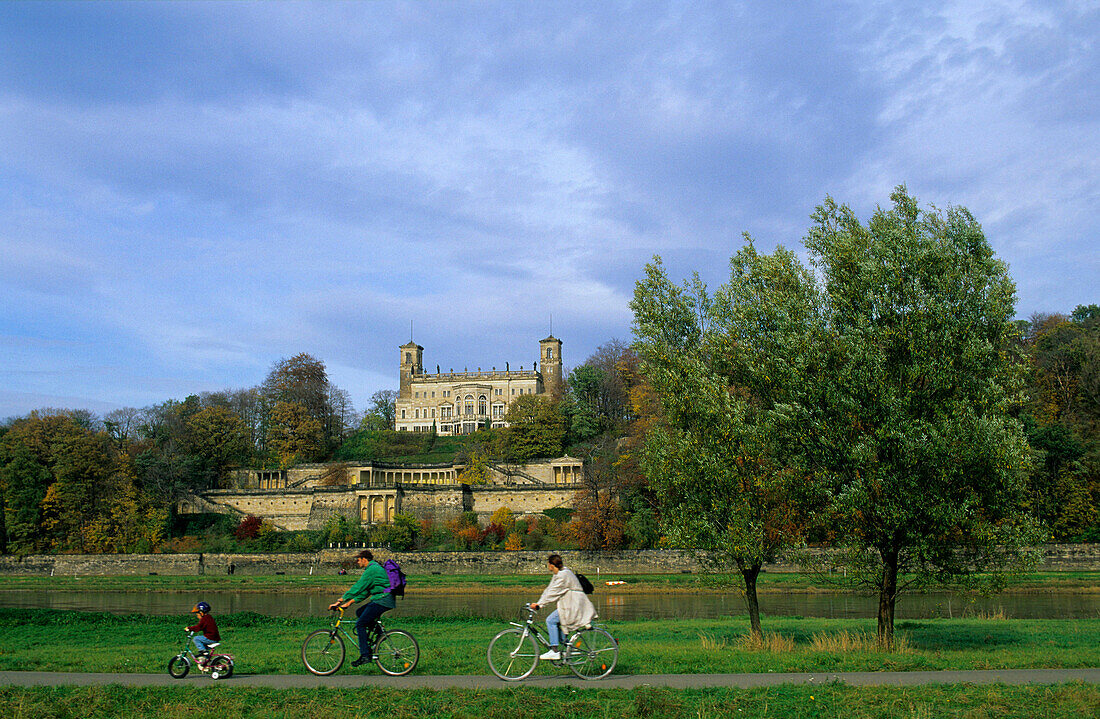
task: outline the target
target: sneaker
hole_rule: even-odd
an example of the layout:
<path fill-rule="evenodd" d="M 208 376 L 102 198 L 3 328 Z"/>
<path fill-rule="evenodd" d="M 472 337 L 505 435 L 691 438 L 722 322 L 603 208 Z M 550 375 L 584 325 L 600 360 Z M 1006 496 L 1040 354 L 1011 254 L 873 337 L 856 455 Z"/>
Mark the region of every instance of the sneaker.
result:
<path fill-rule="evenodd" d="M 359 658 L 351 662 L 351 667 L 358 667 L 368 663 L 372 661 L 371 657 L 367 656 L 360 656 Z"/>
<path fill-rule="evenodd" d="M 539 656 L 540 660 L 548 660 L 555 661 L 560 660 L 561 656 L 558 650 L 551 649 Z"/>

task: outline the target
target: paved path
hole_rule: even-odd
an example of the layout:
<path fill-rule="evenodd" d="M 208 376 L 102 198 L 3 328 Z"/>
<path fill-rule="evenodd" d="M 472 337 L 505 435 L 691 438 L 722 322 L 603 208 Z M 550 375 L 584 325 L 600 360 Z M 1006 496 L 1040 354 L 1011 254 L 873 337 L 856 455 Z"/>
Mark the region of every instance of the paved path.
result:
<path fill-rule="evenodd" d="M 350 687 L 498 689 L 519 686 L 543 688 L 565 686 L 580 688 L 634 688 L 642 686 L 657 686 L 673 688 L 732 687 L 744 688 L 790 684 L 820 685 L 838 682 L 852 686 L 946 684 L 958 683 L 1053 684 L 1076 681 L 1100 684 L 1100 668 L 1080 669 L 1043 669 L 947 671 L 730 674 L 713 674 L 615 675 L 599 681 L 585 681 L 563 675 L 536 676 L 517 683 L 503 682 L 492 676 L 462 675 L 418 675 L 396 678 L 373 674 L 357 674 L 343 673 L 329 677 L 306 675 L 256 675 L 238 674 L 226 680 L 212 681 L 209 676 L 193 673 L 182 680 L 175 680 L 166 674 L 107 674 L 52 672 L 0 672 L 0 685 L 39 686 L 71 685 L 76 686 L 119 684 L 130 686 L 238 686 L 282 688 Z"/>

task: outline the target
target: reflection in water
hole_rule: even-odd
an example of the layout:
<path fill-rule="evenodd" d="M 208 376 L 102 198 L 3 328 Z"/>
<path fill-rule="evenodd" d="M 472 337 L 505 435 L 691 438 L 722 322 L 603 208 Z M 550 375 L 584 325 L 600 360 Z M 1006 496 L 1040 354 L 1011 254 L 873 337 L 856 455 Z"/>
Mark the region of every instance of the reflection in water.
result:
<path fill-rule="evenodd" d="M 46 608 L 187 617 L 194 603 L 200 599 L 210 602 L 216 615 L 247 611 L 276 616 L 323 616 L 335 596 L 328 592 L 213 592 L 22 591 L 0 591 L 0 607 Z M 1002 594 L 991 598 L 969 597 L 945 592 L 900 597 L 897 608 L 897 618 L 963 617 L 979 614 L 1001 614 L 1010 618 L 1100 618 L 1100 593 L 1030 592 Z M 646 618 L 706 618 L 747 614 L 742 599 L 736 594 L 606 593 L 598 589 L 592 598 L 602 619 L 615 620 Z M 466 615 L 504 619 L 520 616 L 522 605 L 537 598 L 538 591 L 497 591 L 475 594 L 418 594 L 412 586 L 409 595 L 399 602 L 398 611 L 405 616 L 433 616 Z M 871 618 L 876 615 L 877 597 L 848 594 L 762 593 L 760 605 L 764 615 L 839 618 Z"/>

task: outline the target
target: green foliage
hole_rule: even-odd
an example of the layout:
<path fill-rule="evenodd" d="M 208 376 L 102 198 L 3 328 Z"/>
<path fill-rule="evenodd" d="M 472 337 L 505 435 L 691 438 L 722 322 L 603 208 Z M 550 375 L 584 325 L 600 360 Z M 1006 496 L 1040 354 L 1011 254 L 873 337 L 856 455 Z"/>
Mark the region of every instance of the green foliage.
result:
<path fill-rule="evenodd" d="M 781 550 L 801 542 L 810 510 L 815 475 L 806 451 L 808 434 L 820 418 L 816 417 L 815 379 L 822 367 L 820 301 L 812 276 L 792 254 L 781 247 L 772 255 L 759 255 L 750 241 L 731 259 L 729 279 L 712 298 L 697 276 L 680 288 L 670 282 L 659 259 L 649 264 L 632 301 L 638 350 L 644 372 L 660 398 L 661 418 L 646 436 L 641 466 L 657 496 L 670 545 L 697 551 L 700 560 L 718 570 L 736 566 L 741 573 L 754 632 L 760 633 L 755 581 L 764 562 L 774 561 Z"/>
<path fill-rule="evenodd" d="M 322 531 L 323 541 L 327 543 L 348 543 L 365 542 L 369 537 L 359 521 L 340 514 L 334 514 L 327 519 Z"/>
<path fill-rule="evenodd" d="M 1029 401 L 1022 419 L 1035 459 L 1029 479 L 1028 496 L 1031 513 L 1050 530 L 1056 540 L 1087 541 L 1100 535 L 1100 369 L 1100 323 L 1097 319 L 1097 305 L 1077 307 L 1069 318 L 1063 315 L 1035 315 L 1023 325 L 1029 385 Z"/>
<path fill-rule="evenodd" d="M 1004 571 L 1032 558 L 1026 547 L 1041 537 L 1021 510 L 1029 458 L 1022 427 L 1010 414 L 1021 399 L 1021 365 L 1010 360 L 1015 340 L 1014 287 L 1004 263 L 996 258 L 977 221 L 964 208 L 924 212 L 902 186 L 893 193 L 891 209 L 878 209 L 865 227 L 850 210 L 828 199 L 817 210 L 805 244 L 824 282 L 829 361 L 818 381 L 829 418 L 815 438 L 817 461 L 830 475 L 832 526 L 852 566 L 880 595 L 879 638 L 891 641 L 899 574 L 915 577 L 917 581 L 970 580 L 976 567 L 990 569 L 996 582 Z"/>
<path fill-rule="evenodd" d="M 371 534 L 371 541 L 383 544 L 396 551 L 406 551 L 415 548 L 421 529 L 420 524 L 413 515 L 405 513 L 398 513 L 394 515 L 393 525 L 383 525 L 375 528 Z"/>
<path fill-rule="evenodd" d="M 546 458 L 557 457 L 561 455 L 567 427 L 564 416 L 559 412 L 558 404 L 544 397 L 536 395 L 524 395 L 515 399 L 509 406 L 506 418 L 510 426 L 505 430 L 502 450 L 503 458 L 510 462 L 522 462 L 535 458 Z"/>

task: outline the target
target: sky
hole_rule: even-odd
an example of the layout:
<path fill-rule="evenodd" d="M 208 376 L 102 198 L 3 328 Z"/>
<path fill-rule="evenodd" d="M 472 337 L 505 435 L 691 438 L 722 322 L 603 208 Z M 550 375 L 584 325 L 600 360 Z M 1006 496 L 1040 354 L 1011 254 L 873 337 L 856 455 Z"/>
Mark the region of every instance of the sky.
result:
<path fill-rule="evenodd" d="M 274 362 L 305 351 L 325 362 L 331 380 L 362 410 L 373 392 L 398 387 L 398 347 L 411 338 L 423 346 L 426 370 L 529 366 L 549 332 L 562 340 L 565 367 L 578 365 L 610 339 L 631 340 L 630 298 L 645 263 L 658 254 L 677 281 L 697 270 L 712 287 L 721 284 L 746 231 L 761 251 L 801 247 L 814 208 L 830 195 L 865 219 L 902 183 L 924 205 L 967 207 L 1018 284 L 1018 317 L 1100 302 L 1100 6 L 1097 2 L 687 3 L 508 2 L 237 3 L 0 3 L 0 419 L 43 407 L 85 408 L 99 413 L 261 383 Z"/>

